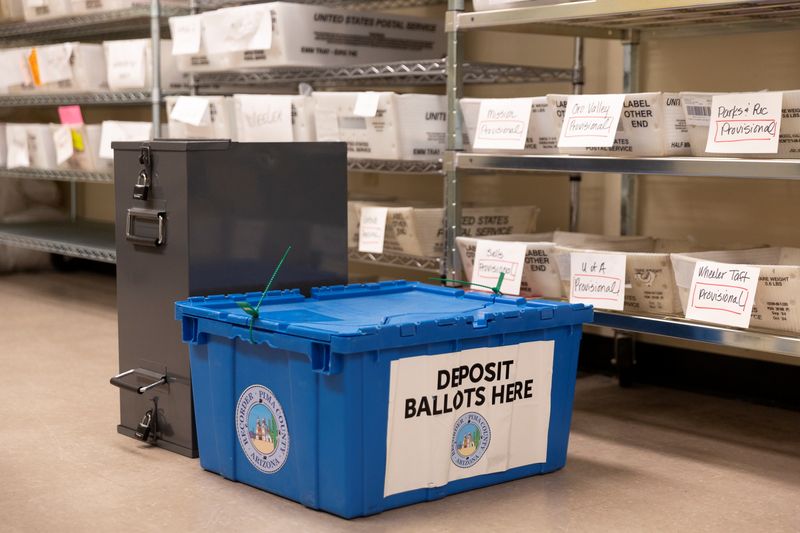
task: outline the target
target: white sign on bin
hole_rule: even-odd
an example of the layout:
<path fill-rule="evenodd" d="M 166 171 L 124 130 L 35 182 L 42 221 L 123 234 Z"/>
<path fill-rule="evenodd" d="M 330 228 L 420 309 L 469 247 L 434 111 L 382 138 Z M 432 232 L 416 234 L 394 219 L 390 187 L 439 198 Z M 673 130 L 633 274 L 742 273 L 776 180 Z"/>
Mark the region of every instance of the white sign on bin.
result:
<path fill-rule="evenodd" d="M 367 92 L 362 92 L 357 95 L 353 113 L 356 116 L 370 118 L 375 117 L 377 113 L 380 96 L 381 93 L 369 91 Z"/>
<path fill-rule="evenodd" d="M 234 96 L 240 108 L 241 125 L 239 124 L 240 130 L 246 133 L 247 139 L 258 140 L 264 142 L 291 142 L 295 139 L 292 124 L 292 107 L 291 96 L 281 95 L 260 95 L 238 94 Z"/>
<path fill-rule="evenodd" d="M 551 407 L 551 395 L 555 341 L 540 341 L 508 346 L 480 348 L 429 356 L 408 357 L 391 361 L 384 496 L 421 488 L 440 487 L 454 480 L 492 473 L 546 461 Z"/>
<path fill-rule="evenodd" d="M 685 318 L 744 328 L 749 327 L 760 271 L 757 266 L 698 261 L 695 266 L 689 293 L 689 298 Z"/>
<path fill-rule="evenodd" d="M 207 50 L 212 53 L 242 52 L 249 50 L 263 50 L 270 49 L 272 45 L 272 21 L 271 10 L 267 4 L 255 4 L 221 9 L 203 13 L 203 29 L 205 34 Z"/>
<path fill-rule="evenodd" d="M 570 253 L 570 287 L 569 302 L 574 303 L 585 303 L 601 309 L 620 310 L 624 308 L 626 262 L 626 255 L 620 254 L 576 253 Z"/>
<path fill-rule="evenodd" d="M 519 295 L 524 269 L 527 244 L 522 242 L 507 242 L 481 239 L 477 241 L 471 279 L 473 283 L 495 288 L 501 272 L 505 274 L 499 291 L 505 294 Z M 490 289 L 473 284 L 472 289 L 482 291 L 490 291 Z"/>
<path fill-rule="evenodd" d="M 385 230 L 388 211 L 388 207 L 368 207 L 366 206 L 361 208 L 359 232 L 359 251 L 369 253 L 383 253 Z"/>
<path fill-rule="evenodd" d="M 60 165 L 70 159 L 74 154 L 74 147 L 73 143 L 72 130 L 67 126 L 62 125 L 56 128 L 52 134 L 56 152 L 56 162 Z"/>
<path fill-rule="evenodd" d="M 509 99 L 485 99 L 481 101 L 479 111 L 473 147 L 477 149 L 501 149 L 522 150 L 525 146 L 533 101 L 533 98 L 511 98 Z"/>
<path fill-rule="evenodd" d="M 779 137 L 782 113 L 783 92 L 759 92 L 757 93 L 738 93 L 714 95 L 712 99 L 710 124 L 706 148 L 706 152 L 717 153 L 778 153 Z"/>
<path fill-rule="evenodd" d="M 170 119 L 194 126 L 200 126 L 204 124 L 209 116 L 209 101 L 207 98 L 194 96 L 179 96 L 175 104 L 170 113 Z"/>
<path fill-rule="evenodd" d="M 614 142 L 625 97 L 625 94 L 608 94 L 604 95 L 570 95 L 567 102 L 567 106 L 557 147 L 568 148 L 601 147 L 611 147 Z"/>

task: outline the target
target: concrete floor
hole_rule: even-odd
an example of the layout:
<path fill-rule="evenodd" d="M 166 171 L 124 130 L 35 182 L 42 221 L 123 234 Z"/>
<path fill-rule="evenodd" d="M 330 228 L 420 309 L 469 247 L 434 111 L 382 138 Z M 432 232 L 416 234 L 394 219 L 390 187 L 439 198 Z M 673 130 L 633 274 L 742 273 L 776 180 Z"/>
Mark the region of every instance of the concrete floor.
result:
<path fill-rule="evenodd" d="M 652 387 L 620 390 L 610 378 L 595 376 L 579 378 L 569 458 L 566 469 L 555 474 L 525 479 L 348 522 L 203 471 L 198 462 L 143 445 L 116 433 L 118 393 L 107 381 L 116 370 L 116 332 L 113 279 L 90 274 L 24 274 L 0 278 L 0 531 L 437 531 L 772 531 L 800 531 L 800 413 Z"/>

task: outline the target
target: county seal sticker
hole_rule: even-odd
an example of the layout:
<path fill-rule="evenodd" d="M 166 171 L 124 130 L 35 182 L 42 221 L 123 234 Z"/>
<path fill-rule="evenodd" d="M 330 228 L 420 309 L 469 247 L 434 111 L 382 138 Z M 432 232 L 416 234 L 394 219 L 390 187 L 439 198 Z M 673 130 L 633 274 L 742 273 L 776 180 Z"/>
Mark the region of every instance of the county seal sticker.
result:
<path fill-rule="evenodd" d="M 235 416 L 237 436 L 242 450 L 247 459 L 255 468 L 264 473 L 271 474 L 278 472 L 284 465 L 288 457 L 290 440 L 286 418 L 282 406 L 271 390 L 261 385 L 252 385 L 243 391 L 237 403 Z"/>
<path fill-rule="evenodd" d="M 458 418 L 454 426 L 451 450 L 451 462 L 461 468 L 470 468 L 480 460 L 488 448 L 491 440 L 491 431 L 488 423 L 482 415 L 471 411 Z"/>

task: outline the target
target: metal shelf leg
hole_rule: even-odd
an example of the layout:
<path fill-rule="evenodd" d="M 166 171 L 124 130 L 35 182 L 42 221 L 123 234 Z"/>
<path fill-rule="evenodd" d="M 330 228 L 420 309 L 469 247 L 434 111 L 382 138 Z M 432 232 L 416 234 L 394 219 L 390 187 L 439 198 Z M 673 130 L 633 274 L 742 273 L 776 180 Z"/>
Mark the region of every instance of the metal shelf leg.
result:
<path fill-rule="evenodd" d="M 448 152 L 445 162 L 444 190 L 445 212 L 445 245 L 443 267 L 443 277 L 455 279 L 461 276 L 455 239 L 460 234 L 461 216 L 461 208 L 458 172 L 454 164 L 453 151 L 463 150 L 462 124 L 459 101 L 463 93 L 463 45 L 458 31 L 454 29 L 447 33 L 448 46 L 447 61 L 447 83 L 448 123 L 447 148 Z M 464 11 L 464 0 L 448 0 L 447 18 L 453 18 L 459 13 Z"/>

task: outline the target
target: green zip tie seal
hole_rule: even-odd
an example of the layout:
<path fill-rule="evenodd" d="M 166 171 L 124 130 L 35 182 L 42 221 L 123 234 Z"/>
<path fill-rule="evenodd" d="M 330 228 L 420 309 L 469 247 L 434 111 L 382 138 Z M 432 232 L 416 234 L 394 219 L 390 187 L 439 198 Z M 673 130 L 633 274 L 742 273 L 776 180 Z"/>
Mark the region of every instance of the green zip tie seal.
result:
<path fill-rule="evenodd" d="M 464 285 L 474 286 L 489 289 L 497 296 L 502 296 L 500 289 L 502 285 L 505 275 L 504 271 L 499 274 L 497 285 L 493 287 L 481 284 L 460 280 L 451 279 L 443 278 L 427 278 L 431 281 L 438 281 L 454 283 L 458 283 Z"/>
<path fill-rule="evenodd" d="M 245 301 L 235 302 L 244 312 L 250 316 L 249 333 L 251 343 L 255 344 L 253 333 L 254 321 L 259 318 L 259 310 L 274 280 L 283 264 L 291 249 L 291 245 L 287 247 L 287 248 L 269 279 L 263 292 L 255 308 Z"/>

